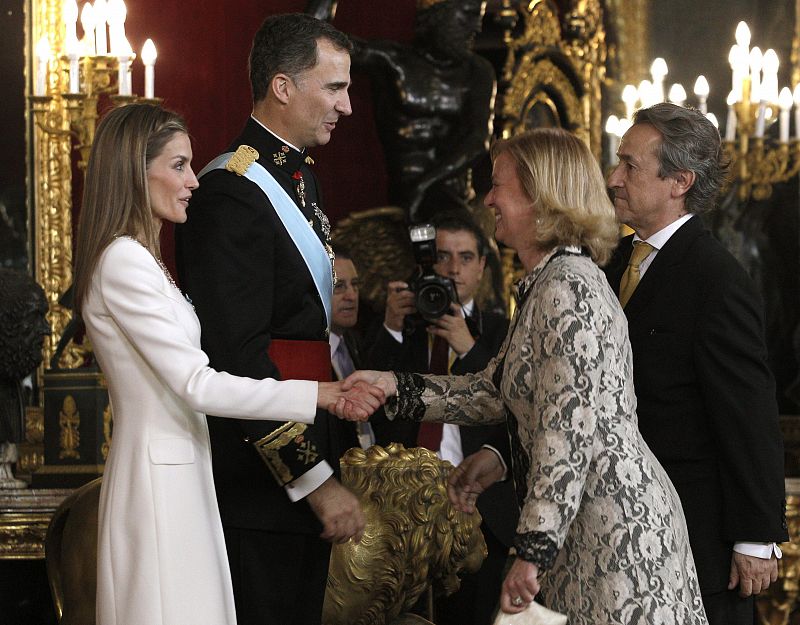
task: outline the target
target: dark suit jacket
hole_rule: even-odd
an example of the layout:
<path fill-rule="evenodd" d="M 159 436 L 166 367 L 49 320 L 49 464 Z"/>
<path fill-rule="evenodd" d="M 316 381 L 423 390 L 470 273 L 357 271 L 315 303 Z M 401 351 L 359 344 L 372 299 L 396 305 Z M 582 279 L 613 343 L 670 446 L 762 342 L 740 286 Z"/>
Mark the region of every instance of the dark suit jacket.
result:
<path fill-rule="evenodd" d="M 368 366 L 375 369 L 424 373 L 428 371 L 428 334 L 423 326 L 405 336 L 402 344 L 397 342 L 382 325 L 369 351 Z M 498 352 L 508 330 L 508 320 L 499 314 L 482 311 L 475 305 L 470 325 L 477 336 L 474 347 L 461 358 L 455 360 L 451 368 L 451 373 L 457 375 L 480 372 Z M 478 501 L 478 508 L 486 524 L 499 540 L 510 547 L 516 532 L 518 508 L 511 479 L 494 485 L 481 495 Z M 463 452 L 465 457 L 477 451 L 486 443 L 494 447 L 507 459 L 511 458 L 506 425 L 459 427 Z M 391 442 L 399 442 L 408 448 L 417 446 L 418 422 L 374 419 L 373 426 L 378 444 L 385 446 Z"/>
<path fill-rule="evenodd" d="M 700 218 L 694 217 L 685 223 L 658 253 L 625 308 L 633 354 L 638 420 L 642 435 L 673 481 L 682 501 L 703 594 L 723 591 L 727 584 L 734 541 L 761 542 L 787 540 L 784 512 L 783 446 L 778 421 L 774 379 L 767 366 L 762 303 L 754 285 L 740 265 L 704 227 Z M 623 239 L 605 273 L 616 293 L 632 250 L 632 235 Z"/>
<path fill-rule="evenodd" d="M 191 298 L 202 326 L 202 345 L 215 369 L 258 379 L 281 377 L 279 370 L 266 354 L 272 338 L 323 341 L 327 347 L 326 320 L 323 306 L 306 265 L 266 196 L 254 182 L 222 169 L 205 174 L 189 205 L 187 222 L 176 228 L 176 253 L 180 283 Z M 209 417 L 215 482 L 223 525 L 237 528 L 319 533 L 322 528 L 304 500 L 293 504 L 248 439 L 257 440 L 283 425 L 279 422 L 234 420 Z M 260 156 L 258 160 L 297 203 L 291 174 L 300 169 L 305 181 L 306 207 L 301 209 L 308 220 L 313 218 L 313 205 L 320 203 L 319 188 L 303 154 L 284 146 L 251 118 L 229 150 L 245 144 L 255 148 Z M 327 413 L 319 412 L 315 424 L 280 450 L 280 462 L 293 480 L 326 457 L 331 466 L 337 467 L 339 454 Z M 298 439 L 317 455 L 303 453 L 298 448 Z M 320 238 L 318 219 L 313 222 Z"/>

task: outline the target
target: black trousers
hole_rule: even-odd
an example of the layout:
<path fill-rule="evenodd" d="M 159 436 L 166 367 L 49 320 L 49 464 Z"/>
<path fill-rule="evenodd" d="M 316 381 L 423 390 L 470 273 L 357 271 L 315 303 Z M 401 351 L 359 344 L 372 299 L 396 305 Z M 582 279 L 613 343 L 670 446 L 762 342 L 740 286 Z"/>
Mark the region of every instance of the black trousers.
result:
<path fill-rule="evenodd" d="M 266 531 L 230 528 L 223 528 L 230 566 L 238 625 L 320 625 L 330 554 L 330 545 L 315 535 L 276 533 Z"/>
<path fill-rule="evenodd" d="M 703 594 L 702 598 L 708 619 L 709 625 L 753 625 L 756 621 L 755 597 L 742 598 L 738 594 L 738 589 L 711 594 Z"/>

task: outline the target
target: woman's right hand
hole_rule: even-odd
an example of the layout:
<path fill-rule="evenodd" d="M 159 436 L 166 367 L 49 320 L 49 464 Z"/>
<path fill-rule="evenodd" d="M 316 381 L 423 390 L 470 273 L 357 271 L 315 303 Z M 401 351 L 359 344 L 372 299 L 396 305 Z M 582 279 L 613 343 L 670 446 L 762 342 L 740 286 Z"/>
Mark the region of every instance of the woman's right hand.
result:
<path fill-rule="evenodd" d="M 358 370 L 353 373 L 344 380 L 342 389 L 347 391 L 352 388 L 359 382 L 378 387 L 382 390 L 386 398 L 397 395 L 397 390 L 396 377 L 392 372 L 369 370 Z"/>

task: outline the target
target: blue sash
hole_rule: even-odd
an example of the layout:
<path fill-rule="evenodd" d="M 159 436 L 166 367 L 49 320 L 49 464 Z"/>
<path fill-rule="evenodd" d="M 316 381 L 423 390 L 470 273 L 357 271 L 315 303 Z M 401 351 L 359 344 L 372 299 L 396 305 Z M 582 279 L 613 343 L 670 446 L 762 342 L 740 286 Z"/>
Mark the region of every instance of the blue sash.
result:
<path fill-rule="evenodd" d="M 333 289 L 331 262 L 327 252 L 317 235 L 293 200 L 266 169 L 257 162 L 253 162 L 243 176 L 257 185 L 269 199 L 307 266 L 317 289 L 324 307 L 329 329 L 332 321 L 332 305 L 331 301 Z M 198 175 L 198 179 L 213 169 L 224 169 L 233 154 L 229 152 L 221 155 L 210 162 Z"/>

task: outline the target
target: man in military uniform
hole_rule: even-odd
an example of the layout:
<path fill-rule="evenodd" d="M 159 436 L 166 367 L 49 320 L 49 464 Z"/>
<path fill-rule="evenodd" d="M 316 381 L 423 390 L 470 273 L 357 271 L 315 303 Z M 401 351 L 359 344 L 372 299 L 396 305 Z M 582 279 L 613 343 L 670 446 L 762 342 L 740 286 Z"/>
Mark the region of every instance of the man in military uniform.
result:
<path fill-rule="evenodd" d="M 318 186 L 306 148 L 326 144 L 340 116 L 351 114 L 349 95 L 350 43 L 347 37 L 325 22 L 304 14 L 270 16 L 255 36 L 250 58 L 250 74 L 254 103 L 252 116 L 229 150 L 201 172 L 202 184 L 191 200 L 188 222 L 177 230 L 177 257 L 180 280 L 193 302 L 202 325 L 202 345 L 215 369 L 258 379 L 331 379 L 328 334 L 332 283 L 328 220 L 322 211 Z M 319 413 L 313 426 L 209 418 L 215 481 L 231 569 L 238 622 L 242 625 L 319 624 L 331 545 L 324 541 L 341 542 L 360 536 L 365 522 L 357 499 L 333 477 L 339 455 L 330 415 Z"/>

